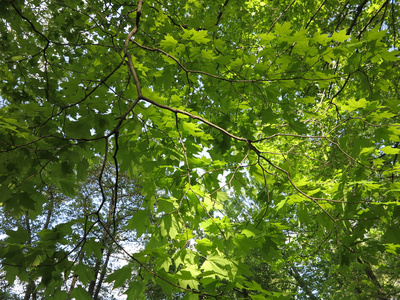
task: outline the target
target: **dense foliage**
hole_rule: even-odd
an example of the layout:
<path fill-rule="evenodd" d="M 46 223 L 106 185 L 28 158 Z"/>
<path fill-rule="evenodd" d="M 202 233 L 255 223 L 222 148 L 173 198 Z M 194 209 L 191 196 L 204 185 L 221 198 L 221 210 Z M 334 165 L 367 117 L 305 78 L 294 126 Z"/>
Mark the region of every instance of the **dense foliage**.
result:
<path fill-rule="evenodd" d="M 400 296 L 400 196 L 399 167 L 400 141 L 399 52 L 400 4 L 394 0 L 359 1 L 231 0 L 208 1 L 198 0 L 155 1 L 97 0 L 4 0 L 0 8 L 0 76 L 0 120 L 1 286 L 10 299 L 16 291 L 8 288 L 15 283 L 25 299 L 111 299 L 122 293 L 131 299 L 392 299 Z"/>

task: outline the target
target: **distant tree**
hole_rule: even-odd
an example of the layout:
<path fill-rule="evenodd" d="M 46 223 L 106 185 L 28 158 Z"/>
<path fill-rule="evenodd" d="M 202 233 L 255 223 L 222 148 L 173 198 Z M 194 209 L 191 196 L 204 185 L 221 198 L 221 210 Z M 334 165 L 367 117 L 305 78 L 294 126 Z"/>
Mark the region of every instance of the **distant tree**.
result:
<path fill-rule="evenodd" d="M 118 174 L 119 192 L 117 204 L 113 200 L 113 191 L 116 173 L 112 165 L 107 164 L 103 170 L 102 185 L 103 191 L 100 190 L 97 174 L 101 167 L 96 166 L 88 171 L 88 178 L 79 188 L 74 198 L 63 196 L 55 187 L 49 187 L 43 192 L 49 199 L 43 209 L 42 214 L 33 218 L 27 213 L 18 219 L 13 218 L 4 212 L 1 227 L 2 234 L 12 232 L 13 228 L 18 228 L 17 233 L 25 232 L 27 241 L 27 251 L 31 248 L 36 249 L 45 244 L 45 254 L 53 253 L 64 254 L 70 265 L 67 272 L 64 276 L 63 288 L 67 291 L 63 294 L 72 294 L 78 283 L 93 299 L 115 299 L 108 285 L 104 283 L 104 277 L 116 269 L 115 265 L 126 264 L 121 257 L 122 250 L 116 246 L 115 242 L 134 245 L 138 248 L 143 246 L 131 233 L 123 230 L 132 216 L 141 206 L 142 198 L 138 192 L 139 188 L 138 183 L 129 179 L 123 174 Z M 25 286 L 24 299 L 32 299 L 45 297 L 42 291 L 43 287 L 43 278 L 37 278 L 36 270 L 32 270 L 24 276 L 29 279 Z M 7 243 L 13 241 L 9 236 L 2 248 L 7 257 Z M 62 276 L 56 270 L 52 270 L 53 276 Z M 6 282 L 3 278 L 0 282 L 6 286 Z M 102 193 L 107 201 L 102 202 Z M 73 248 L 69 245 L 78 244 Z M 37 255 L 37 249 L 32 252 Z M 102 204 L 102 209 L 98 209 Z"/>

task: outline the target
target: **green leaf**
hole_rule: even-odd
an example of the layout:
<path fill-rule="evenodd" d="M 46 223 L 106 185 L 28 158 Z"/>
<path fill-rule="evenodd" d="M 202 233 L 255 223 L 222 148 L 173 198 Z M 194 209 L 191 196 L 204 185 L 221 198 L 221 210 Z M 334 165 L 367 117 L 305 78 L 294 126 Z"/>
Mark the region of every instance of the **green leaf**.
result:
<path fill-rule="evenodd" d="M 53 296 L 53 299 L 56 300 L 64 300 L 68 298 L 68 293 L 65 291 L 56 291 Z M 78 298 L 79 297 L 75 298 L 78 299 Z"/>
<path fill-rule="evenodd" d="M 179 221 L 175 216 L 174 214 L 169 214 L 163 217 L 162 218 L 160 224 L 161 233 L 165 236 L 169 236 L 173 239 L 176 237 L 180 230 Z"/>
<path fill-rule="evenodd" d="M 281 25 L 278 22 L 275 26 L 275 32 L 280 35 L 280 36 L 285 38 L 292 32 L 291 30 L 291 26 L 292 26 L 290 22 L 286 22 Z"/>
<path fill-rule="evenodd" d="M 8 236 L 6 240 L 8 243 L 19 244 L 25 244 L 29 238 L 29 233 L 21 227 L 19 227 L 16 231 L 12 230 L 5 230 L 5 232 L 7 235 Z"/>
<path fill-rule="evenodd" d="M 14 61 L 18 61 L 23 59 L 23 56 L 13 56 L 11 59 Z"/>
<path fill-rule="evenodd" d="M 210 40 L 207 35 L 207 31 L 203 30 L 201 31 L 194 31 L 193 30 L 191 39 L 200 44 L 207 44 Z"/>
<path fill-rule="evenodd" d="M 391 146 L 387 146 L 380 149 L 380 150 L 386 154 L 398 154 L 400 153 L 400 149 L 396 148 L 392 148 Z"/>
<path fill-rule="evenodd" d="M 342 108 L 350 112 L 362 108 L 362 109 L 366 107 L 368 103 L 364 98 L 358 99 L 360 100 L 356 100 L 353 98 L 348 101 L 348 105 L 343 105 Z"/>
<path fill-rule="evenodd" d="M 78 263 L 73 269 L 76 275 L 78 275 L 79 281 L 86 285 L 87 284 L 91 281 L 95 279 L 94 272 L 92 269 L 85 265 L 81 263 Z"/>
<path fill-rule="evenodd" d="M 199 298 L 199 296 L 200 295 L 191 293 L 186 295 L 185 294 L 184 298 L 181 299 L 185 300 L 198 300 Z"/>
<path fill-rule="evenodd" d="M 142 234 L 146 232 L 150 223 L 149 217 L 148 213 L 144 210 L 140 210 L 132 214 L 132 219 L 131 217 L 128 224 L 126 227 L 127 229 L 136 230 L 136 233 L 138 238 L 142 236 Z"/>
<path fill-rule="evenodd" d="M 87 255 L 89 256 L 94 255 L 99 259 L 101 259 L 103 255 L 102 252 L 103 248 L 104 250 L 104 246 L 102 243 L 98 242 L 93 239 L 90 239 L 86 241 L 85 246 L 85 250 Z"/>
<path fill-rule="evenodd" d="M 198 124 L 186 122 L 183 122 L 183 126 L 184 130 L 188 132 L 190 134 L 194 136 L 199 137 L 205 136 L 203 132 L 203 131 L 198 128 Z"/>
<path fill-rule="evenodd" d="M 399 245 L 400 243 L 400 233 L 397 229 L 396 226 L 392 226 L 388 227 L 385 233 L 384 237 L 387 242 L 387 243 L 392 244 Z"/>
<path fill-rule="evenodd" d="M 342 43 L 343 42 L 350 38 L 350 36 L 346 34 L 347 30 L 348 29 L 344 29 L 338 32 L 334 32 L 331 38 L 332 38 L 332 40 Z"/>
<path fill-rule="evenodd" d="M 267 299 L 264 295 L 260 294 L 255 294 L 257 295 L 250 295 L 251 299 L 258 300 L 263 300 Z"/>
<path fill-rule="evenodd" d="M 114 282 L 114 288 L 117 288 L 123 286 L 127 280 L 131 279 L 132 275 L 132 270 L 130 265 L 128 265 L 121 267 L 122 268 L 116 270 L 112 273 L 106 277 L 105 282 L 112 283 L 110 282 Z"/>
<path fill-rule="evenodd" d="M 247 237 L 249 238 L 251 237 L 255 237 L 256 235 L 255 233 L 247 229 L 244 229 L 240 232 L 243 234 Z"/>
<path fill-rule="evenodd" d="M 92 299 L 89 293 L 84 289 L 80 286 L 74 288 L 71 294 L 72 299 L 81 300 L 88 300 Z"/>
<path fill-rule="evenodd" d="M 282 207 L 286 204 L 287 200 L 288 199 L 284 200 L 283 200 L 278 203 L 275 207 L 275 208 L 278 212 L 281 208 L 282 210 Z"/>
<path fill-rule="evenodd" d="M 212 261 L 206 260 L 202 265 L 201 269 L 203 269 L 205 273 L 206 272 L 210 272 L 211 274 L 215 274 L 220 276 L 223 278 L 227 278 L 228 276 L 228 272 L 227 270 L 220 267 L 219 265 Z"/>
<path fill-rule="evenodd" d="M 389 280 L 400 277 L 396 268 L 399 239 L 400 200 L 400 122 L 398 29 L 400 25 L 400 7 L 396 1 L 252 1 L 220 1 L 188 0 L 139 2 L 135 1 L 15 1 L 1 1 L 0 16 L 0 35 L 2 39 L 0 67 L 0 273 L 4 280 L 31 288 L 43 299 L 67 299 L 71 279 L 77 280 L 69 298 L 89 299 L 87 291 L 100 282 L 98 299 L 117 298 L 123 289 L 128 299 L 202 298 L 241 299 L 303 299 L 313 294 L 319 298 L 375 299 L 400 294 L 400 287 Z M 11 299 L 14 295 L 5 287 L 0 298 Z"/>
<path fill-rule="evenodd" d="M 392 254 L 397 255 L 398 255 L 397 251 L 400 247 L 400 244 L 395 244 L 397 245 L 390 243 L 392 244 L 384 244 L 385 247 L 385 251 Z"/>
<path fill-rule="evenodd" d="M 166 49 L 167 50 L 173 49 L 178 43 L 178 41 L 173 37 L 169 34 L 167 34 L 164 39 L 160 42 L 160 45 L 161 47 Z"/>
<path fill-rule="evenodd" d="M 128 289 L 125 293 L 127 296 L 127 300 L 131 300 L 142 299 L 144 295 L 144 293 L 146 286 L 142 282 L 136 281 L 132 281 L 129 283 L 129 287 Z"/>

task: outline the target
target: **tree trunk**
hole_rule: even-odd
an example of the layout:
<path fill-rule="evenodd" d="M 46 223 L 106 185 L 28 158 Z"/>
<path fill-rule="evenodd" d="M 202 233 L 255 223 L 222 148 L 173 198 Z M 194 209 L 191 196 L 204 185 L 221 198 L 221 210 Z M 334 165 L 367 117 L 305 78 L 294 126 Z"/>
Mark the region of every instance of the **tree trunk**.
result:
<path fill-rule="evenodd" d="M 293 266 L 292 265 L 291 270 L 289 270 L 290 275 L 292 275 L 295 279 L 297 281 L 297 285 L 307 294 L 309 298 L 313 300 L 317 300 L 319 299 L 315 296 L 314 295 L 311 290 L 307 284 L 301 276 L 297 269 Z"/>
<path fill-rule="evenodd" d="M 36 286 L 33 280 L 30 278 L 28 282 L 24 296 L 24 300 L 29 300 L 31 297 L 32 295 L 32 300 L 35 300 L 36 298 L 36 294 L 35 292 Z M 30 247 L 32 243 L 31 234 L 32 234 L 31 230 L 29 214 L 29 211 L 26 211 L 25 214 L 25 222 L 26 230 L 29 235 L 29 237 L 27 241 L 27 246 Z"/>
<path fill-rule="evenodd" d="M 107 271 L 107 268 L 110 256 L 111 256 L 111 251 L 110 247 L 107 251 L 107 255 L 106 260 L 103 265 L 102 268 L 99 279 L 97 283 L 96 289 L 93 298 L 95 300 L 97 300 L 100 291 Z"/>

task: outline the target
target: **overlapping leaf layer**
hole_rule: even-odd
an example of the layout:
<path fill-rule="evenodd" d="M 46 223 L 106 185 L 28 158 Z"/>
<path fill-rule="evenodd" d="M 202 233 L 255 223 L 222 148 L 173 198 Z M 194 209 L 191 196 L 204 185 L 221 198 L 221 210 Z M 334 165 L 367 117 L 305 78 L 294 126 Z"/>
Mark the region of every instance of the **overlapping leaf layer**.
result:
<path fill-rule="evenodd" d="M 5 276 L 2 284 L 19 282 L 28 300 L 30 296 L 46 299 L 111 299 L 121 292 L 129 299 L 336 299 L 389 299 L 400 296 L 399 265 L 400 223 L 399 145 L 400 141 L 399 54 L 399 3 L 395 1 L 198 1 L 79 1 L 11 1 L 2 1 L 0 12 L 1 49 L 0 54 L 1 93 L 0 122 L 0 196 L 2 216 L 1 271 Z"/>

